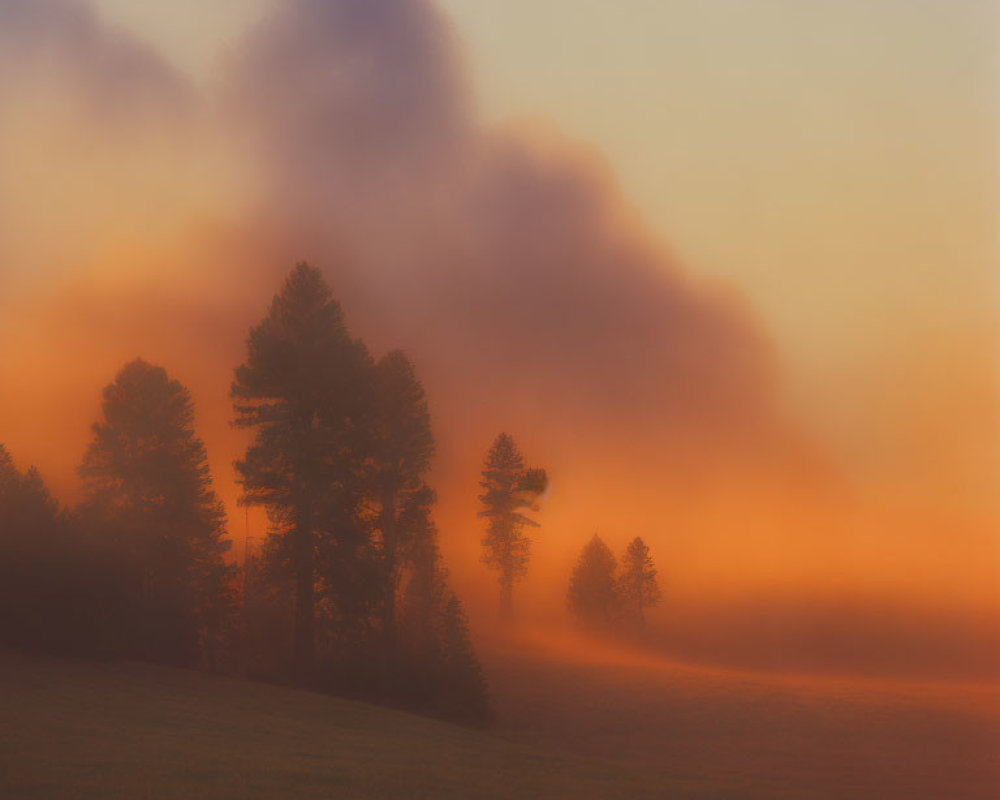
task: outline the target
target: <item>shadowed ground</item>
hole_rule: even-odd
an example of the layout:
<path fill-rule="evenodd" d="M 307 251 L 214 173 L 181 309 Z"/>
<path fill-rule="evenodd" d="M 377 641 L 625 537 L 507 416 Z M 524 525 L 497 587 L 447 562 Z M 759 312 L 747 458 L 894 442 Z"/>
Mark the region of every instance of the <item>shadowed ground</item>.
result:
<path fill-rule="evenodd" d="M 0 794 L 6 800 L 80 798 L 401 798 L 556 798 L 771 797 L 771 792 L 724 792 L 726 782 L 677 780 L 650 769 L 637 770 L 609 763 L 555 755 L 505 738 L 360 703 L 231 679 L 139 664 L 104 664 L 53 660 L 4 654 L 0 661 Z"/>
<path fill-rule="evenodd" d="M 933 693 L 874 704 L 871 692 L 816 691 L 804 686 L 782 687 L 678 670 L 668 675 L 649 664 L 562 665 L 539 658 L 519 665 L 496 663 L 491 672 L 506 719 L 495 733 L 478 732 L 369 705 L 232 679 L 139 664 L 106 664 L 38 658 L 0 653 L 0 796 L 6 798 L 645 798 L 848 798 L 969 800 L 996 797 L 998 726 L 995 708 L 974 697 L 962 702 Z"/>
<path fill-rule="evenodd" d="M 507 661 L 497 651 L 490 654 L 492 685 L 511 735 L 581 756 L 596 754 L 641 768 L 652 765 L 676 776 L 707 776 L 741 785 L 770 786 L 775 796 L 860 800 L 994 800 L 1000 797 L 1000 687 L 992 685 L 923 684 L 748 674 L 696 668 L 626 651 L 580 654 L 579 642 L 549 636 L 543 641 L 520 642 L 519 652 L 535 652 L 534 657 Z M 571 649 L 578 651 L 573 661 L 567 658 Z"/>

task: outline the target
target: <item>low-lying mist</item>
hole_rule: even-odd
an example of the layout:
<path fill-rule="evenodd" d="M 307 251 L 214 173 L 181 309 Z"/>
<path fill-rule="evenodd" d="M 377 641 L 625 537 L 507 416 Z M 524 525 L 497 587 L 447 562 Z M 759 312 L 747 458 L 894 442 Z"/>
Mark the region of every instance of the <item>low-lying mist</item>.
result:
<path fill-rule="evenodd" d="M 495 619 L 496 587 L 481 563 L 477 476 L 489 443 L 500 430 L 513 432 L 529 459 L 549 472 L 529 575 L 516 590 L 516 609 L 526 625 L 566 626 L 565 588 L 579 549 L 597 531 L 618 551 L 637 534 L 652 547 L 665 597 L 649 621 L 648 646 L 691 660 L 769 670 L 844 672 L 948 678 L 997 677 L 1000 668 L 996 482 L 996 391 L 990 347 L 972 353 L 957 385 L 975 399 L 956 405 L 945 363 L 921 363 L 920 374 L 934 374 L 920 400 L 879 390 L 880 414 L 912 422 L 898 457 L 928 459 L 940 442 L 975 440 L 977 450 L 948 450 L 956 467 L 932 484 L 874 481 L 837 463 L 822 438 L 789 414 L 778 347 L 737 287 L 710 284 L 651 239 L 598 154 L 550 130 L 485 127 L 478 119 L 471 81 L 452 27 L 430 0 L 292 0 L 277 7 L 226 58 L 214 83 L 197 86 L 154 50 L 101 20 L 89 5 L 68 0 L 0 0 L 0 104 L 19 113 L 0 115 L 0 438 L 20 464 L 35 463 L 67 504 L 77 497 L 76 473 L 104 386 L 123 363 L 138 356 L 162 365 L 191 389 L 237 557 L 244 535 L 264 535 L 263 514 L 239 511 L 232 464 L 245 440 L 230 425 L 229 386 L 247 335 L 294 262 L 305 259 L 326 273 L 353 329 L 378 355 L 398 346 L 408 351 L 427 390 L 438 447 L 433 479 L 440 498 L 436 516 L 454 585 L 471 607 L 473 628 L 488 639 Z"/>

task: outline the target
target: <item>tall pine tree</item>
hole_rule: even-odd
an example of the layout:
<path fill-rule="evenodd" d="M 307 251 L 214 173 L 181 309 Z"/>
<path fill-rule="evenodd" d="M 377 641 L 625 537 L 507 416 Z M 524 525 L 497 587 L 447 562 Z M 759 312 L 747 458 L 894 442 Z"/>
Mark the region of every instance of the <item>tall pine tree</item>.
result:
<path fill-rule="evenodd" d="M 366 450 L 364 417 L 371 404 L 371 360 L 363 344 L 349 335 L 341 309 L 319 271 L 300 262 L 273 300 L 265 318 L 249 332 L 245 363 L 237 368 L 231 392 L 238 426 L 253 431 L 253 439 L 237 466 L 244 502 L 266 506 L 278 546 L 272 552 L 288 566 L 293 585 L 292 667 L 299 681 L 310 680 L 315 672 L 317 552 L 322 540 L 328 540 L 325 550 L 337 570 L 357 549 L 345 540 L 358 538 L 355 509 L 360 500 L 359 471 Z"/>
<path fill-rule="evenodd" d="M 375 387 L 372 420 L 372 451 L 371 468 L 368 478 L 376 512 L 377 545 L 382 567 L 381 622 L 385 658 L 391 661 L 395 655 L 397 594 L 402 571 L 414 541 L 429 525 L 430 508 L 435 499 L 434 493 L 423 481 L 435 450 L 428 409 L 423 389 L 407 356 L 400 351 L 393 351 L 381 358 L 375 366 Z"/>
<path fill-rule="evenodd" d="M 189 391 L 162 369 L 140 359 L 127 363 L 104 390 L 100 418 L 92 427 L 93 437 L 80 468 L 84 494 L 83 513 L 114 548 L 125 553 L 130 567 L 135 570 L 138 616 L 134 643 L 142 657 L 183 663 L 215 659 L 232 600 L 228 584 L 230 571 L 223 558 L 231 543 L 224 537 L 225 515 L 212 486 L 205 446 L 194 430 L 194 405 Z"/>

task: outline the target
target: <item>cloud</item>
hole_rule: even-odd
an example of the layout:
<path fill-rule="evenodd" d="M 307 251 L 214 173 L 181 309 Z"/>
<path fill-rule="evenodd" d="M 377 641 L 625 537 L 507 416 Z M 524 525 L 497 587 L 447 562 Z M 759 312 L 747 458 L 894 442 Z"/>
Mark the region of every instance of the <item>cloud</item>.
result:
<path fill-rule="evenodd" d="M 351 318 L 371 337 L 410 347 L 448 391 L 482 407 L 496 427 L 533 416 L 576 425 L 591 416 L 640 418 L 654 428 L 695 430 L 717 439 L 775 423 L 773 354 L 755 318 L 737 298 L 696 284 L 644 235 L 598 157 L 557 136 L 539 137 L 511 129 L 483 129 L 469 101 L 461 58 L 450 26 L 431 3 L 399 0 L 313 2 L 300 0 L 283 4 L 248 41 L 230 85 L 230 102 L 251 161 L 264 165 L 263 225 L 289 247 L 281 269 L 294 257 L 307 257 L 332 271 Z"/>
<path fill-rule="evenodd" d="M 0 68 L 4 73 L 2 88 L 10 89 L 12 85 L 36 84 L 41 78 L 67 83 L 66 94 L 87 111 L 99 115 L 106 126 L 153 111 L 182 112 L 194 99 L 193 90 L 172 66 L 156 52 L 128 35 L 118 32 L 104 24 L 89 5 L 73 0 L 1 0 L 0 5 Z"/>
<path fill-rule="evenodd" d="M 106 25 L 85 5 L 62 0 L 0 0 L 0 97 L 14 99 L 18 114 L 0 116 L 0 379 L 0 437 L 22 462 L 38 461 L 63 491 L 71 485 L 101 388 L 122 363 L 139 355 L 160 364 L 191 387 L 221 494 L 233 500 L 231 463 L 242 443 L 229 427 L 228 382 L 243 353 L 243 338 L 293 263 L 306 258 L 328 273 L 352 326 L 377 353 L 401 346 L 412 354 L 429 392 L 440 452 L 436 468 L 441 527 L 459 585 L 481 587 L 474 505 L 478 464 L 492 436 L 506 428 L 554 476 L 536 556 L 535 596 L 555 597 L 578 537 L 642 533 L 668 562 L 685 566 L 670 578 L 693 595 L 822 575 L 826 588 L 878 583 L 889 573 L 910 576 L 905 592 L 943 596 L 985 559 L 977 538 L 938 581 L 943 525 L 914 542 L 905 522 L 857 524 L 839 497 L 810 498 L 803 484 L 832 484 L 823 459 L 782 412 L 778 365 L 765 328 L 734 289 L 703 283 L 646 233 L 599 154 L 539 125 L 484 126 L 477 117 L 459 45 L 447 20 L 424 0 L 287 0 L 234 51 L 220 95 L 188 85 L 158 53 Z M 992 586 L 979 570 L 972 589 L 984 597 Z"/>

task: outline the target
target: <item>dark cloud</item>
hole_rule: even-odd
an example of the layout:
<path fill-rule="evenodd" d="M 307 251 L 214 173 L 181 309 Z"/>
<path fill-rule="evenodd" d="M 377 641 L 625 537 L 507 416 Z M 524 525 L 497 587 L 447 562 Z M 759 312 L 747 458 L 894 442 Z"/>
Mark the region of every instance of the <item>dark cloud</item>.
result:
<path fill-rule="evenodd" d="M 478 462 L 491 437 L 502 427 L 515 433 L 529 458 L 550 468 L 554 479 L 537 552 L 537 591 L 563 605 L 551 585 L 575 536 L 597 528 L 641 533 L 684 574 L 713 576 L 709 563 L 738 563 L 750 586 L 774 577 L 751 558 L 803 539 L 862 542 L 836 512 L 842 503 L 814 504 L 786 476 L 802 476 L 801 441 L 779 408 L 776 362 L 766 334 L 737 294 L 701 284 L 642 229 L 598 155 L 563 139 L 484 127 L 475 116 L 458 47 L 448 24 L 426 0 L 286 0 L 234 53 L 223 97 L 201 95 L 150 48 L 108 27 L 85 5 L 64 0 L 0 0 L 0 99 L 18 97 L 17 114 L 0 113 L 0 284 L 9 265 L 43 274 L 30 297 L 0 291 L 0 439 L 24 460 L 56 468 L 60 490 L 71 485 L 101 388 L 124 362 L 141 354 L 191 385 L 220 488 L 230 503 L 236 496 L 230 466 L 242 443 L 229 427 L 228 377 L 243 355 L 243 338 L 292 264 L 305 257 L 328 272 L 352 325 L 378 353 L 400 346 L 412 353 L 430 394 L 440 451 L 435 474 L 443 536 L 471 594 L 483 588 L 474 505 Z M 187 220 L 199 192 L 185 183 L 219 152 L 233 161 L 240 181 L 200 207 L 212 223 L 148 235 L 160 213 Z M 698 654 L 697 620 L 674 639 Z M 51 265 L 80 257 L 82 266 L 66 278 Z M 5 169 L 16 161 L 31 163 L 12 184 Z M 911 562 L 894 554 L 887 571 L 907 572 Z M 938 538 L 926 559 L 937 581 Z M 2 136 L 15 117 L 19 136 L 16 146 Z M 692 492 L 684 481 L 700 466 L 702 479 Z M 83 258 L 96 229 L 107 239 Z M 827 563 L 804 549 L 787 558 Z M 727 578 L 691 589 L 713 594 Z M 721 476 L 720 463 L 737 467 Z"/>
<path fill-rule="evenodd" d="M 0 90 L 6 84 L 33 83 L 39 79 L 55 79 L 67 93 L 93 113 L 101 115 L 106 125 L 154 112 L 181 113 L 194 101 L 195 93 L 174 68 L 154 50 L 132 37 L 105 25 L 88 4 L 74 0 L 0 0 Z"/>
<path fill-rule="evenodd" d="M 515 133 L 482 129 L 465 94 L 463 68 L 448 25 L 431 3 L 418 0 L 297 0 L 286 3 L 248 40 L 231 87 L 239 125 L 269 183 L 261 216 L 277 240 L 289 244 L 281 266 L 306 256 L 331 271 L 351 316 L 368 336 L 415 349 L 418 360 L 435 378 L 438 392 L 477 406 L 499 426 L 546 418 L 549 426 L 617 416 L 656 427 L 696 429 L 713 438 L 774 423 L 772 354 L 754 319 L 735 299 L 697 286 L 627 218 L 624 202 L 600 163 L 561 144 L 544 148 Z"/>

